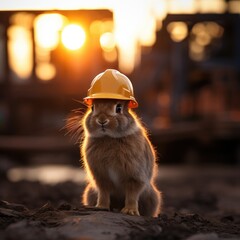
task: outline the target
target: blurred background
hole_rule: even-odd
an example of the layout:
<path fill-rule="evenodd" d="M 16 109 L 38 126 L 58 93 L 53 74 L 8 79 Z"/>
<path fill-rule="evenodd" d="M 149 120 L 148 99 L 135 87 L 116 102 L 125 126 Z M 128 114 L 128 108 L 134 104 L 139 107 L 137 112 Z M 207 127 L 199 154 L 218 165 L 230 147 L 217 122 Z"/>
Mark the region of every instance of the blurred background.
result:
<path fill-rule="evenodd" d="M 44 178 L 48 179 L 48 168 L 50 178 L 54 179 L 54 174 L 74 178 L 74 174 L 70 171 L 71 167 L 79 166 L 79 147 L 61 130 L 65 125 L 65 121 L 73 109 L 84 108 L 79 102 L 84 97 L 93 78 L 107 68 L 116 68 L 131 78 L 139 105 L 137 112 L 149 130 L 151 140 L 157 149 L 161 165 L 177 164 L 198 165 L 214 164 L 239 166 L 240 162 L 240 0 L 167 0 L 113 1 L 109 0 L 95 1 L 70 0 L 53 1 L 1 0 L 0 5 L 0 172 L 15 181 L 25 177 L 41 179 L 41 170 L 30 172 L 22 172 L 15 166 L 42 166 Z M 59 169 L 55 166 L 52 172 L 50 167 L 44 168 L 44 164 L 57 164 Z M 67 164 L 69 172 L 63 171 L 62 164 Z M 77 174 L 77 179 L 81 178 L 81 174 Z"/>

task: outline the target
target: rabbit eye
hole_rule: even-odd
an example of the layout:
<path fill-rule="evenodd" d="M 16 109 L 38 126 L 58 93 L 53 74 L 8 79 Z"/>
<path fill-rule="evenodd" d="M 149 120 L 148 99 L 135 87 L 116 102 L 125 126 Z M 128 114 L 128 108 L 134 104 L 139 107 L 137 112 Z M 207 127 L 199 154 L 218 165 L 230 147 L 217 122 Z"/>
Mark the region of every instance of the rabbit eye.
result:
<path fill-rule="evenodd" d="M 122 105 L 121 104 L 117 104 L 116 107 L 116 113 L 121 113 L 122 111 Z"/>
<path fill-rule="evenodd" d="M 92 111 L 94 111 L 94 105 L 92 105 L 91 108 Z"/>

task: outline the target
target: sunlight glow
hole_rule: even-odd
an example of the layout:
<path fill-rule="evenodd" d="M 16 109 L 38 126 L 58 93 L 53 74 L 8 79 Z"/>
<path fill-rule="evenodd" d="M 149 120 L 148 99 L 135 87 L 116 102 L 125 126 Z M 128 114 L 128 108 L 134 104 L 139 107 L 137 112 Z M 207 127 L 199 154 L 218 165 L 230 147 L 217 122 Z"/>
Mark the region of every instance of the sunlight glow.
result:
<path fill-rule="evenodd" d="M 112 0 L 91 0 L 89 1 L 83 0 L 33 0 L 35 1 L 30 0 L 1 0 L 0 3 L 0 9 L 3 10 L 27 10 L 25 9 L 34 10 L 51 10 L 55 9 L 60 10 L 66 10 L 85 9 L 105 9 L 112 6 Z"/>
<path fill-rule="evenodd" d="M 135 1 L 121 0 L 123 1 L 116 1 L 113 8 L 114 16 L 114 31 L 116 42 L 118 48 L 119 54 L 118 58 L 119 60 L 119 66 L 120 70 L 126 73 L 129 73 L 133 71 L 134 67 L 138 65 L 140 62 L 141 45 L 152 46 L 155 42 L 155 34 L 157 27 L 156 21 L 157 17 L 157 13 L 154 9 L 154 5 L 152 1 L 143 0 Z"/>
<path fill-rule="evenodd" d="M 139 1 L 131 0 L 93 0 L 89 1 L 81 0 L 58 0 L 60 1 L 52 0 L 47 1 L 37 0 L 33 1 L 25 0 L 2 0 L 0 3 L 0 10 L 29 9 L 62 9 L 66 10 L 71 9 L 108 9 L 113 12 L 114 24 L 114 29 L 104 29 L 107 25 L 100 21 L 94 22 L 89 31 L 93 34 L 101 35 L 105 32 L 113 32 L 117 49 L 119 66 L 120 70 L 126 73 L 130 73 L 140 63 L 141 49 L 142 46 L 151 47 L 155 42 L 156 38 L 155 33 L 162 27 L 162 20 L 166 17 L 167 13 L 187 14 L 204 13 L 224 13 L 228 8 L 230 12 L 240 13 L 239 1 L 233 0 L 228 2 L 224 0 L 137 0 Z M 38 19 L 37 24 L 39 25 L 36 37 L 39 45 L 53 50 L 58 44 L 61 25 L 63 27 L 64 20 L 63 16 L 56 14 L 51 14 L 53 18 L 44 18 L 44 14 Z M 85 40 L 81 32 L 78 42 L 76 36 L 71 39 L 66 35 L 62 40 L 68 49 L 77 49 L 81 47 Z M 177 42 L 182 41 L 188 33 L 186 28 L 182 25 L 176 26 L 169 31 L 173 40 Z M 208 41 L 206 35 L 202 38 L 205 45 Z"/>
<path fill-rule="evenodd" d="M 155 43 L 156 39 L 156 33 L 155 33 L 157 28 L 156 24 L 156 20 L 152 17 L 148 15 L 143 23 L 145 25 L 142 25 L 139 35 L 139 41 L 142 46 L 146 47 L 150 47 Z"/>
<path fill-rule="evenodd" d="M 156 17 L 157 21 L 158 26 L 159 25 L 158 23 L 162 21 L 166 16 L 168 12 L 168 5 L 167 1 L 155 0 L 153 0 L 153 12 Z M 161 27 L 161 24 L 160 25 Z M 159 31 L 159 28 L 158 29 Z"/>
<path fill-rule="evenodd" d="M 84 29 L 79 25 L 75 24 L 71 24 L 69 25 L 68 25 L 63 29 L 61 37 L 62 37 L 62 41 L 65 47 L 69 49 L 70 50 L 76 50 L 80 49 L 83 45 L 86 39 L 86 35 Z"/>

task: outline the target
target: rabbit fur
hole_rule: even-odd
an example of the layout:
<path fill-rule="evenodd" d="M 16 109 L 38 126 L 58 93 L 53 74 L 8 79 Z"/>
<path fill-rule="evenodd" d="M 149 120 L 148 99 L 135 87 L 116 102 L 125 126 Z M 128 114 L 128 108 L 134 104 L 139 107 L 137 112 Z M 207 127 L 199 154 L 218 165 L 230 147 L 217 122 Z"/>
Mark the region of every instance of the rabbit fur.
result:
<path fill-rule="evenodd" d="M 156 160 L 156 155 L 153 147 L 141 122 L 133 112 L 128 107 L 128 101 L 123 100 L 103 99 L 96 99 L 86 113 L 82 119 L 82 123 L 84 131 L 84 136 L 81 145 L 81 153 L 85 169 L 87 173 L 89 183 L 86 187 L 82 198 L 83 204 L 87 206 L 95 206 L 99 208 L 110 209 L 118 209 L 123 213 L 131 215 L 139 215 L 156 217 L 160 212 L 161 200 L 161 194 L 157 189 L 154 182 L 157 171 Z"/>

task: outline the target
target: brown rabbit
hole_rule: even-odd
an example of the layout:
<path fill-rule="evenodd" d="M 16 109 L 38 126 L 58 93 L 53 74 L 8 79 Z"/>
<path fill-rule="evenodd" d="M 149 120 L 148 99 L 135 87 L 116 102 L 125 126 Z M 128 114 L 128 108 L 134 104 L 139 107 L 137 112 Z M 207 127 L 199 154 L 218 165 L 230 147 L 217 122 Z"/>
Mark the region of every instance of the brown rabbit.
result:
<path fill-rule="evenodd" d="M 125 100 L 111 99 L 93 99 L 92 104 L 82 119 L 82 123 L 84 130 L 84 137 L 81 146 L 81 152 L 87 174 L 89 178 L 89 182 L 83 194 L 83 204 L 100 208 L 109 209 L 119 209 L 123 213 L 131 215 L 156 216 L 160 213 L 161 195 L 154 185 L 154 179 L 157 169 L 155 161 L 155 152 L 148 138 L 146 131 L 139 120 L 129 107 L 129 101 Z"/>

